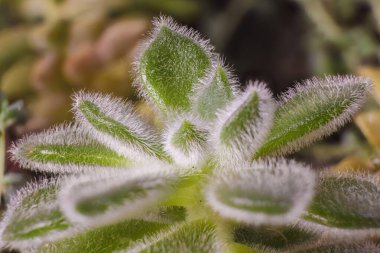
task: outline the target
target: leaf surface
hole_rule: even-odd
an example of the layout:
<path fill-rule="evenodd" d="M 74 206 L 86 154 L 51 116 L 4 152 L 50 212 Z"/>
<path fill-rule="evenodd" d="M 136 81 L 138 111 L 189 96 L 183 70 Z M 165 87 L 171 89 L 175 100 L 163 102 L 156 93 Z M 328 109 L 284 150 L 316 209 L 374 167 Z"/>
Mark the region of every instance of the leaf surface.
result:
<path fill-rule="evenodd" d="M 80 228 L 75 228 L 68 222 L 60 211 L 56 196 L 59 187 L 61 183 L 61 179 L 48 180 L 46 179 L 38 183 L 32 183 L 21 189 L 11 201 L 1 223 L 0 228 L 1 239 L 3 246 L 6 245 L 16 249 L 33 247 L 45 242 L 70 235 Z"/>
<path fill-rule="evenodd" d="M 210 179 L 205 191 L 206 200 L 212 209 L 220 215 L 225 218 L 248 224 L 257 225 L 267 224 L 278 225 L 288 224 L 295 221 L 301 214 L 308 204 L 313 195 L 313 189 L 315 177 L 314 173 L 308 166 L 289 160 L 280 159 L 276 160 L 271 160 L 255 162 L 251 164 L 243 164 L 242 162 L 238 168 L 216 171 Z"/>
<path fill-rule="evenodd" d="M 76 121 L 96 140 L 123 156 L 128 157 L 133 157 L 136 161 L 145 162 L 147 158 L 156 159 L 169 160 L 169 158 L 165 153 L 160 143 L 158 134 L 152 129 L 135 113 L 132 105 L 123 101 L 123 100 L 106 95 L 90 93 L 80 92 L 74 96 L 74 108 Z"/>
<path fill-rule="evenodd" d="M 308 221 L 307 226 L 342 236 L 350 235 L 355 233 L 364 235 L 374 233 L 380 228 L 380 187 L 378 182 L 370 176 L 332 173 L 330 174 L 325 174 L 320 180 L 317 186 L 315 196 L 303 218 Z"/>
<path fill-rule="evenodd" d="M 116 222 L 122 219 L 133 218 L 142 214 L 149 208 L 156 204 L 169 193 L 176 178 L 175 173 L 171 171 L 152 166 L 149 171 L 139 166 L 138 168 L 131 168 L 128 172 L 119 170 L 105 173 L 90 174 L 68 179 L 62 188 L 59 194 L 59 199 L 62 210 L 70 221 L 96 226 Z"/>
<path fill-rule="evenodd" d="M 218 116 L 212 134 L 213 143 L 220 160 L 227 163 L 239 163 L 240 161 L 249 160 L 252 154 L 262 143 L 265 139 L 271 126 L 273 118 L 275 107 L 271 92 L 261 83 L 254 83 L 249 85 L 247 89 L 243 93 L 238 96 L 222 110 L 218 112 Z"/>
<path fill-rule="evenodd" d="M 292 153 L 325 136 L 329 135 L 348 122 L 364 102 L 371 88 L 370 81 L 366 78 L 350 76 L 337 76 L 335 77 L 327 77 L 323 79 L 319 79 L 315 78 L 298 85 L 294 88 L 282 95 L 274 119 L 273 125 L 266 140 L 260 148 L 254 155 L 254 159 L 269 155 L 283 155 Z"/>
<path fill-rule="evenodd" d="M 193 101 L 193 105 L 194 109 L 202 120 L 207 121 L 213 121 L 217 116 L 217 111 L 225 106 L 234 98 L 236 91 L 237 82 L 234 77 L 230 74 L 228 70 L 220 60 L 212 67 L 211 71 L 207 75 L 205 79 L 200 82 L 195 88 Z"/>
<path fill-rule="evenodd" d="M 178 164 L 185 167 L 197 166 L 204 161 L 208 154 L 208 146 L 207 139 L 209 134 L 205 126 L 202 125 L 196 118 L 190 117 L 181 117 L 172 123 L 168 124 L 166 131 L 164 144 L 166 152 L 171 155 L 174 161 Z"/>
<path fill-rule="evenodd" d="M 46 132 L 38 134 L 33 134 L 17 142 L 11 149 L 12 159 L 18 162 L 24 168 L 29 168 L 37 171 L 55 173 L 77 173 L 85 171 L 104 170 L 111 168 L 126 168 L 133 164 L 132 159 L 121 156 L 114 151 L 106 147 L 95 141 L 76 124 L 68 125 L 64 124 L 46 131 Z"/>
<path fill-rule="evenodd" d="M 143 96 L 154 103 L 162 112 L 177 111 L 187 111 L 191 108 L 191 103 L 190 99 L 194 85 L 201 79 L 205 77 L 208 70 L 211 67 L 213 55 L 211 46 L 205 41 L 193 30 L 175 24 L 172 19 L 162 17 L 154 21 L 154 29 L 150 37 L 146 42 L 144 47 L 136 63 L 137 79 L 138 85 Z"/>

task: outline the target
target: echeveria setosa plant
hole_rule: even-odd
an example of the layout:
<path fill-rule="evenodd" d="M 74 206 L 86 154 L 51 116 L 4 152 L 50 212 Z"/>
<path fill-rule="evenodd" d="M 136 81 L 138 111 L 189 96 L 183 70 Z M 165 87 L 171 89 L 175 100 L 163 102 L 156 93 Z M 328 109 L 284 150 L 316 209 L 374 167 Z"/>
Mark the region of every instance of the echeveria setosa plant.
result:
<path fill-rule="evenodd" d="M 73 97 L 74 123 L 58 126 L 43 133 L 30 135 L 16 143 L 11 150 L 13 159 L 24 167 L 35 171 L 53 173 L 53 177 L 29 184 L 12 199 L 1 224 L 1 239 L 3 246 L 34 252 L 283 252 L 367 252 L 379 250 L 368 238 L 380 232 L 380 188 L 378 182 L 366 175 L 339 174 L 326 172 L 317 173 L 307 165 L 284 157 L 335 131 L 349 121 L 365 100 L 371 86 L 368 79 L 351 76 L 331 76 L 303 81 L 275 99 L 263 82 L 249 82 L 244 90 L 239 89 L 237 80 L 209 43 L 193 30 L 177 25 L 171 18 L 159 18 L 154 21 L 154 29 L 143 44 L 135 63 L 135 84 L 143 98 L 149 102 L 163 123 L 163 128 L 154 127 L 135 111 L 132 104 L 109 95 L 80 92 Z"/>

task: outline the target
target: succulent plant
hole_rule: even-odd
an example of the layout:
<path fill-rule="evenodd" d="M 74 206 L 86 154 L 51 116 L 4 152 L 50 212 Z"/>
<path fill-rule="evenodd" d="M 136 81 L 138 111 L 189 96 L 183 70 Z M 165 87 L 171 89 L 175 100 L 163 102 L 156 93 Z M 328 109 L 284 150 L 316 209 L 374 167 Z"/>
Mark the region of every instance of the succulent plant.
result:
<path fill-rule="evenodd" d="M 332 76 L 307 80 L 290 89 L 276 100 L 263 82 L 249 82 L 245 90 L 240 90 L 236 78 L 207 41 L 194 30 L 178 25 L 171 18 L 161 17 L 154 20 L 154 29 L 141 47 L 135 62 L 135 83 L 142 97 L 150 103 L 164 127 L 156 129 L 137 114 L 131 103 L 104 94 L 81 91 L 72 98 L 75 122 L 58 126 L 42 133 L 30 135 L 15 143 L 11 150 L 12 158 L 26 168 L 40 172 L 53 173 L 51 177 L 31 183 L 21 190 L 10 202 L 0 227 L 1 246 L 33 252 L 309 252 L 374 252 L 380 248 L 372 239 L 380 230 L 380 185 L 368 175 L 317 172 L 308 165 L 284 157 L 330 134 L 349 121 L 365 100 L 371 86 L 369 79 L 352 76 Z"/>

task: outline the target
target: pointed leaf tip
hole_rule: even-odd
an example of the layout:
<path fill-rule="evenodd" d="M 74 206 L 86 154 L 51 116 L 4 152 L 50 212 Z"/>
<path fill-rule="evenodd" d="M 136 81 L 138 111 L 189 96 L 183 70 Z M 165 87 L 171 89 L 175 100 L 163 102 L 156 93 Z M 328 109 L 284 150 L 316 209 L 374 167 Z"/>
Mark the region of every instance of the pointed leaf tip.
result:
<path fill-rule="evenodd" d="M 322 79 L 316 78 L 308 80 L 287 91 L 281 97 L 271 130 L 266 140 L 260 148 L 254 155 L 254 158 L 258 158 L 268 155 L 283 155 L 292 153 L 327 135 L 329 135 L 348 122 L 364 102 L 371 88 L 371 81 L 367 78 L 351 76 L 330 76 Z"/>
<path fill-rule="evenodd" d="M 313 196 L 315 180 L 315 176 L 312 170 L 307 166 L 291 160 L 280 159 L 276 160 L 272 160 L 252 162 L 252 164 L 240 163 L 238 168 L 216 171 L 210 179 L 205 191 L 206 200 L 213 210 L 223 217 L 247 224 L 259 225 L 266 224 L 281 225 L 296 221 Z"/>
<path fill-rule="evenodd" d="M 225 65 L 222 60 L 219 59 L 212 67 L 204 79 L 203 79 L 194 87 L 193 96 L 193 106 L 194 110 L 199 116 L 202 120 L 207 121 L 213 121 L 217 116 L 217 111 L 223 108 L 234 98 L 237 93 L 238 79 L 231 74 L 232 71 L 227 67 Z"/>
<path fill-rule="evenodd" d="M 140 54 L 135 63 L 135 69 L 137 74 L 136 83 L 143 97 L 152 102 L 162 111 L 166 113 L 173 111 L 189 111 L 191 104 L 190 99 L 194 85 L 205 76 L 207 71 L 211 66 L 214 56 L 213 49 L 206 40 L 201 39 L 201 36 L 195 31 L 186 27 L 177 25 L 171 18 L 161 17 L 154 21 L 154 29 L 142 48 Z"/>
<path fill-rule="evenodd" d="M 129 167 L 133 162 L 129 159 L 120 155 L 113 151 L 101 145 L 96 141 L 92 140 L 90 136 L 85 132 L 76 124 L 63 124 L 38 134 L 33 134 L 26 137 L 14 144 L 10 151 L 12 159 L 20 164 L 22 167 L 42 172 L 59 173 L 77 173 L 85 171 L 102 170 L 112 167 L 123 168 Z"/>
<path fill-rule="evenodd" d="M 209 133 L 199 120 L 193 117 L 182 117 L 184 118 L 179 118 L 171 124 L 168 125 L 165 135 L 165 140 L 164 144 L 166 152 L 171 155 L 173 159 L 178 165 L 186 167 L 196 166 L 203 162 L 207 156 L 208 152 L 208 145 L 207 140 Z"/>
<path fill-rule="evenodd" d="M 256 82 L 250 84 L 244 92 L 238 96 L 222 110 L 218 112 L 218 117 L 215 124 L 215 129 L 212 136 L 213 142 L 220 160 L 230 163 L 240 161 L 249 160 L 252 154 L 264 141 L 271 126 L 275 109 L 275 104 L 271 93 L 263 83 Z"/>

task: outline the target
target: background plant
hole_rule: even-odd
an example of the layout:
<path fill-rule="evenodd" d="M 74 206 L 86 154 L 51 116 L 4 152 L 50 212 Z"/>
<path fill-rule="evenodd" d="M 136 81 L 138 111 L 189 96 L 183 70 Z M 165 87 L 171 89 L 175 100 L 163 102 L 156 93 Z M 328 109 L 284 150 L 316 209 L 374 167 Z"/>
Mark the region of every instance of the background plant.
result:
<path fill-rule="evenodd" d="M 30 184 L 20 191 L 12 200 L 0 226 L 3 246 L 35 252 L 319 252 L 375 251 L 379 247 L 370 239 L 377 234 L 380 225 L 379 184 L 369 176 L 333 173 L 316 173 L 307 165 L 284 157 L 333 132 L 349 121 L 364 101 L 370 88 L 369 79 L 351 76 L 340 76 L 310 79 L 298 84 L 275 100 L 263 82 L 250 82 L 244 92 L 237 89 L 237 81 L 209 43 L 193 30 L 177 25 L 169 18 L 160 17 L 154 21 L 154 29 L 141 48 L 135 64 L 136 76 L 135 82 L 141 94 L 155 109 L 163 122 L 162 129 L 153 127 L 137 114 L 130 103 L 107 95 L 87 92 L 75 93 L 73 105 L 76 122 L 58 126 L 43 133 L 28 136 L 12 146 L 12 157 L 24 167 L 37 171 L 55 173 L 54 177 Z"/>

